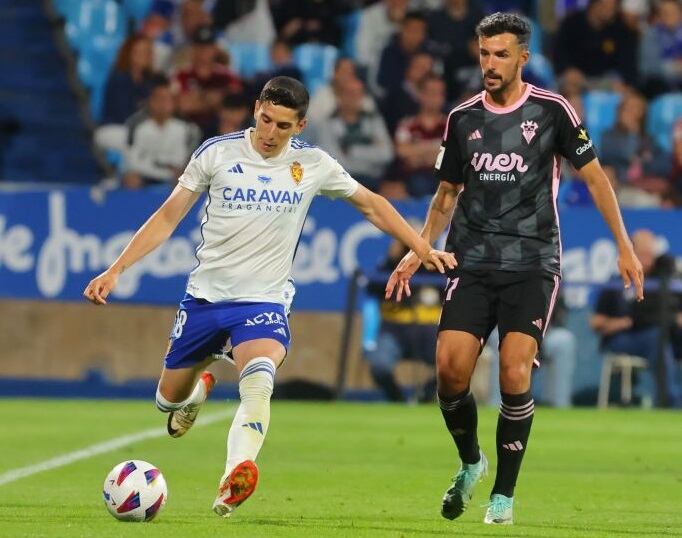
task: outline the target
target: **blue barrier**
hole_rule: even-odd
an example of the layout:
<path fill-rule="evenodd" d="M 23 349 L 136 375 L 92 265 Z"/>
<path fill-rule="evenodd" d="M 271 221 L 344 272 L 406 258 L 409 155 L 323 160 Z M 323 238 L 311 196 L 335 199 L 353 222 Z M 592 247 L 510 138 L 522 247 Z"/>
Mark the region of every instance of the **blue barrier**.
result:
<path fill-rule="evenodd" d="M 119 191 L 104 192 L 81 187 L 63 189 L 16 192 L 0 192 L 0 298 L 45 299 L 80 302 L 82 291 L 89 280 L 108 266 L 116 257 L 135 231 L 168 195 L 167 188 L 155 188 L 137 192 Z M 320 197 L 313 204 L 302 234 L 293 270 L 297 285 L 295 308 L 301 310 L 343 311 L 348 283 L 356 267 L 370 272 L 383 257 L 390 240 L 370 224 L 349 204 Z M 112 301 L 154 304 L 176 304 L 183 294 L 187 273 L 195 266 L 194 250 L 200 239 L 199 227 L 203 204 L 197 203 L 168 242 L 123 274 L 112 297 Z M 593 209 L 571 208 L 561 211 L 563 251 L 563 281 L 574 285 L 565 287 L 568 306 L 583 307 L 588 303 L 590 284 L 604 284 L 615 272 L 616 248 L 600 215 Z M 648 228 L 658 235 L 663 248 L 682 259 L 682 211 L 632 210 L 623 212 L 629 230 Z M 408 218 L 423 219 L 427 208 L 426 201 L 396 203 L 400 212 Z"/>

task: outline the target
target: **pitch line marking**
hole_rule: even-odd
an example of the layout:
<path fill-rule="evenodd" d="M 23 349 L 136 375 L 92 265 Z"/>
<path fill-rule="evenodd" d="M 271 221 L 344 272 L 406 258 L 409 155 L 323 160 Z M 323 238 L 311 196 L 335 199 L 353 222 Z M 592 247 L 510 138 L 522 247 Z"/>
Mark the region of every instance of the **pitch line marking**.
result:
<path fill-rule="evenodd" d="M 157 427 L 118 437 L 102 442 L 31 465 L 10 470 L 0 475 L 0 486 L 5 485 L 36 474 L 62 467 L 81 460 L 86 459 L 112 451 L 137 442 L 166 436 L 168 433 L 166 427 Z M 211 414 L 198 418 L 195 427 L 208 425 L 229 417 L 233 415 L 234 409 Z"/>

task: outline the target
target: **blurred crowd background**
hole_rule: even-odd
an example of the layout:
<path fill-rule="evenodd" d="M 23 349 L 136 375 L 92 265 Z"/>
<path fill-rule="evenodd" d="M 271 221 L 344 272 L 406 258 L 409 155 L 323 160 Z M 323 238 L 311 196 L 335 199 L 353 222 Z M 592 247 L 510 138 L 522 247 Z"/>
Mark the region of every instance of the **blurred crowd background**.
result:
<path fill-rule="evenodd" d="M 655 208 L 626 212 L 626 220 L 649 282 L 645 302 L 639 303 L 614 279 L 616 252 L 583 184 L 566 164 L 558 196 L 564 226 L 564 297 L 543 344 L 543 367 L 533 381 L 537 401 L 561 407 L 574 403 L 607 405 L 609 397 L 621 402 L 682 408 L 682 387 L 679 364 L 682 354 L 682 210 L 682 179 L 682 2 L 676 0 L 217 0 L 3 0 L 0 7 L 0 312 L 7 321 L 0 333 L 9 342 L 0 365 L 0 394 L 53 394 L 56 389 L 14 383 L 27 377 L 78 378 L 95 369 L 116 380 L 155 376 L 173 308 L 167 305 L 164 316 L 143 316 L 137 304 L 172 305 L 183 287 L 186 271 L 195 263 L 190 250 L 199 235 L 200 214 L 175 234 L 177 244 L 141 265 L 119 297 L 129 304 L 102 313 L 78 302 L 85 282 L 106 266 L 119 243 L 163 199 L 201 140 L 251 127 L 254 102 L 267 79 L 282 74 L 304 81 L 311 95 L 305 140 L 322 147 L 368 188 L 394 199 L 405 216 L 422 216 L 436 187 L 432 169 L 450 108 L 482 89 L 475 26 L 484 15 L 498 10 L 522 12 L 532 24 L 531 59 L 522 76 L 527 82 L 562 93 L 582 116 L 623 208 Z M 415 281 L 413 298 L 399 305 L 383 301 L 384 278 L 404 252 L 393 243 L 371 276 L 385 248 L 375 233 L 358 227 L 354 212 L 314 203 L 294 266 L 298 287 L 293 327 L 301 335 L 285 376 L 323 379 L 326 386 L 377 387 L 388 400 L 432 400 L 434 388 L 432 367 L 442 281 Z M 485 397 L 495 404 L 498 393 L 495 333 L 484 353 Z M 399 362 L 407 357 L 424 367 L 401 377 Z M 356 284 L 363 289 L 356 305 L 345 292 Z M 350 336 L 355 308 L 360 314 L 361 330 Z M 108 337 L 83 339 L 82 333 L 102 334 Z M 612 374 L 619 374 L 621 386 L 610 384 Z M 313 394 L 309 386 L 298 397 Z"/>
<path fill-rule="evenodd" d="M 563 93 L 584 119 L 623 205 L 637 207 L 678 207 L 682 202 L 682 11 L 679 0 L 401 0 L 47 0 L 47 10 L 38 2 L 18 2 L 0 21 L 4 54 L 0 59 L 3 98 L 0 107 L 0 176 L 3 181 L 38 181 L 92 183 L 107 179 L 111 185 L 134 189 L 152 184 L 172 183 L 201 139 L 243 129 L 251 124 L 253 103 L 265 81 L 275 75 L 289 75 L 305 82 L 312 96 L 305 139 L 324 148 L 366 186 L 393 199 L 428 196 L 436 189 L 431 171 L 449 108 L 481 89 L 475 24 L 487 13 L 509 9 L 525 14 L 532 23 L 531 60 L 524 72 L 525 81 Z M 588 192 L 566 167 L 559 200 L 563 205 L 591 205 Z"/>

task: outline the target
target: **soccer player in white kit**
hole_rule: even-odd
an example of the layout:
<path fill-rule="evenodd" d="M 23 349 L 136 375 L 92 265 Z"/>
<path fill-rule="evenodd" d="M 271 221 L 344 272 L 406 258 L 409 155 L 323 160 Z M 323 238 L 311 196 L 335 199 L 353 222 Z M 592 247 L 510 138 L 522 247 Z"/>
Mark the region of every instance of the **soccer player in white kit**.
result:
<path fill-rule="evenodd" d="M 215 380 L 204 368 L 219 356 L 229 338 L 232 348 L 231 354 L 239 373 L 240 404 L 228 434 L 226 466 L 212 510 L 225 518 L 255 491 L 259 470 L 254 462 L 269 427 L 271 397 L 276 370 L 285 357 L 290 339 L 287 315 L 292 293 L 290 277 L 294 255 L 309 206 L 316 194 L 346 199 L 376 226 L 414 250 L 427 267 L 441 272 L 456 265 L 454 255 L 432 249 L 384 198 L 365 189 L 325 152 L 293 137 L 304 129 L 309 96 L 303 84 L 289 77 L 275 77 L 265 85 L 255 106 L 256 128 L 208 139 L 196 150 L 171 195 L 137 232 L 116 261 L 87 285 L 83 295 L 95 304 L 105 304 L 121 273 L 167 239 L 203 192 L 208 194 L 201 226 L 202 241 L 196 252 L 198 264 L 189 275 L 186 292 L 178 310 L 156 396 L 157 408 L 169 414 L 168 429 L 170 436 L 179 437 L 191 427 Z"/>

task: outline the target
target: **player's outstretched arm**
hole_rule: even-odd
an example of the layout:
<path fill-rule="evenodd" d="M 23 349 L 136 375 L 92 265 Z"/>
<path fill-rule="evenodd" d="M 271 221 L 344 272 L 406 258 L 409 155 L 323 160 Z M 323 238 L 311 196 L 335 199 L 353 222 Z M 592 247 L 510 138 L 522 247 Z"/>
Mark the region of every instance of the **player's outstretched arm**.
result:
<path fill-rule="evenodd" d="M 126 269 L 164 242 L 172 233 L 202 193 L 195 192 L 178 185 L 160 207 L 139 229 L 120 255 L 108 269 L 90 281 L 83 294 L 89 300 L 95 304 L 106 304 L 106 299 L 108 295 L 115 286 L 121 273 Z"/>
<path fill-rule="evenodd" d="M 595 204 L 604 218 L 612 232 L 618 248 L 618 267 L 626 289 L 634 283 L 637 300 L 641 301 L 644 295 L 643 290 L 644 277 L 642 265 L 636 256 L 624 225 L 616 197 L 609 180 L 596 158 L 578 170 L 578 175 L 587 185 Z"/>
<path fill-rule="evenodd" d="M 414 230 L 385 198 L 372 192 L 360 185 L 354 194 L 348 199 L 366 218 L 381 230 L 397 239 L 414 251 L 428 270 L 435 270 L 444 273 L 446 268 L 453 268 L 456 264 L 453 254 L 433 249 L 430 244 L 418 234 Z"/>
<path fill-rule="evenodd" d="M 461 190 L 461 184 L 454 184 L 449 182 L 441 181 L 429 207 L 421 236 L 431 245 L 443 232 L 451 220 L 456 204 L 458 195 Z M 413 251 L 409 251 L 400 262 L 389 278 L 385 290 L 385 298 L 390 299 L 395 290 L 397 302 L 401 301 L 404 293 L 409 297 L 411 293 L 409 281 L 421 264 L 419 258 Z"/>

